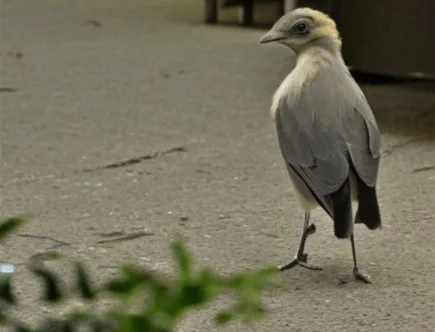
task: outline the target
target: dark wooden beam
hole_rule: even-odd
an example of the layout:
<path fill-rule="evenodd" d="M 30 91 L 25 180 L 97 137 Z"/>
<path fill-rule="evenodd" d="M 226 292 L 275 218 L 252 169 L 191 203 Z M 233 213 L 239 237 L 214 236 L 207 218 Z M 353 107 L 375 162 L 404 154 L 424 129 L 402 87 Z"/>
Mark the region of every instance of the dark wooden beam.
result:
<path fill-rule="evenodd" d="M 218 0 L 204 0 L 205 23 L 208 24 L 213 24 L 217 23 L 218 19 Z"/>
<path fill-rule="evenodd" d="M 242 25 L 248 26 L 253 24 L 254 4 L 254 0 L 244 0 L 243 3 Z"/>

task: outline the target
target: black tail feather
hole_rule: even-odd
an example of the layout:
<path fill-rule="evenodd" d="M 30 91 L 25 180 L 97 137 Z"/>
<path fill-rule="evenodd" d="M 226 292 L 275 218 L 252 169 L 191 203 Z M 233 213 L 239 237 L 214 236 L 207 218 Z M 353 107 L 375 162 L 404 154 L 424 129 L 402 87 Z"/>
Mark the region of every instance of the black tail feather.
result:
<path fill-rule="evenodd" d="M 349 238 L 353 233 L 353 218 L 352 214 L 351 193 L 349 178 L 347 178 L 341 187 L 335 192 L 327 196 L 332 204 L 333 209 L 334 231 L 336 237 L 342 239 Z"/>
<path fill-rule="evenodd" d="M 368 229 L 373 230 L 381 227 L 381 220 L 380 211 L 377 198 L 376 188 L 367 186 L 363 181 L 357 177 L 358 201 L 358 208 L 355 219 L 355 223 L 362 223 L 366 225 Z"/>

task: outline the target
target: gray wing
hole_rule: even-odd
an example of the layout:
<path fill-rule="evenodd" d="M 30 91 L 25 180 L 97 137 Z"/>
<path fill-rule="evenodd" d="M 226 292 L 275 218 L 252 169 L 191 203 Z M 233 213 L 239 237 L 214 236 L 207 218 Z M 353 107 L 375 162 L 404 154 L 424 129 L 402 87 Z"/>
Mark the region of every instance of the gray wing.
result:
<path fill-rule="evenodd" d="M 346 139 L 353 165 L 358 176 L 368 187 L 375 187 L 377 180 L 380 158 L 380 141 L 381 143 L 380 133 L 375 119 L 371 109 L 364 95 L 360 92 L 357 99 L 356 104 L 351 113 L 346 119 L 345 127 L 346 131 L 345 139 Z"/>
<path fill-rule="evenodd" d="M 351 77 L 352 83 L 346 82 L 344 78 L 336 84 L 332 84 L 326 74 L 314 82 L 302 95 L 296 104 L 282 98 L 275 116 L 276 125 L 280 149 L 286 162 L 304 182 L 309 188 L 319 203 L 332 218 L 337 204 L 343 204 L 345 200 L 350 202 L 349 189 L 343 187 L 348 179 L 349 167 L 353 167 L 361 180 L 369 186 L 375 186 L 379 164 L 380 137 L 376 122 L 370 108 L 361 91 Z M 340 191 L 340 195 L 333 196 Z"/>
<path fill-rule="evenodd" d="M 322 123 L 309 112 L 305 112 L 304 105 L 300 105 L 298 110 L 289 109 L 289 105 L 284 101 L 282 101 L 275 115 L 276 126 L 279 144 L 283 156 L 286 162 L 305 183 L 319 203 L 332 218 L 333 214 L 333 203 L 327 196 L 337 191 L 347 179 L 349 166 L 345 154 L 340 146 L 336 133 L 332 130 L 325 129 Z"/>

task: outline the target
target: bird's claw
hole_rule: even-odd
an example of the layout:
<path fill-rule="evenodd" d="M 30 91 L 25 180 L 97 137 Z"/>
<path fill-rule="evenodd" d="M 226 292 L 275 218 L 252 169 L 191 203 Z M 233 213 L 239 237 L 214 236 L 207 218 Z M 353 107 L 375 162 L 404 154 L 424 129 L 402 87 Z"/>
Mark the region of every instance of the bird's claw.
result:
<path fill-rule="evenodd" d="M 308 255 L 309 254 L 304 254 L 299 256 L 297 256 L 289 263 L 285 265 L 280 266 L 279 269 L 281 272 L 284 271 L 291 269 L 298 265 L 305 268 L 312 270 L 322 270 L 322 268 L 307 263 Z"/>
<path fill-rule="evenodd" d="M 307 236 L 314 234 L 316 232 L 316 228 L 315 224 L 312 224 L 305 230 L 304 235 Z"/>
<path fill-rule="evenodd" d="M 316 232 L 316 228 L 315 224 L 311 224 L 310 226 L 306 228 L 303 234 L 301 245 L 296 256 L 294 258 L 290 263 L 283 265 L 279 267 L 279 270 L 282 271 L 288 270 L 298 265 L 305 268 L 312 270 L 322 270 L 322 268 L 307 263 L 308 259 L 308 254 L 304 253 L 303 254 L 305 241 L 307 237 L 315 233 Z"/>
<path fill-rule="evenodd" d="M 339 285 L 341 285 L 346 284 L 353 281 L 361 281 L 367 284 L 372 284 L 371 277 L 363 271 L 356 268 L 357 269 L 354 269 L 352 274 L 350 275 L 339 279 Z"/>
<path fill-rule="evenodd" d="M 323 269 L 324 268 L 320 267 L 309 264 L 305 261 L 306 262 L 302 261 L 298 261 L 298 265 L 305 268 L 312 270 L 317 270 L 319 271 Z"/>

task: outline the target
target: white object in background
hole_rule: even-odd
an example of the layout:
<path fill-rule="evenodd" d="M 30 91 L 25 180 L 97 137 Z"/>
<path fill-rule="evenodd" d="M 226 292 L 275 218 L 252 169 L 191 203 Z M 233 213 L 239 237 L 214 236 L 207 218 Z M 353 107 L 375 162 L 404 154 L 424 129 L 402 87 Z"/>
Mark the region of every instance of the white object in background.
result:
<path fill-rule="evenodd" d="M 12 273 L 16 270 L 15 269 L 14 265 L 10 264 L 0 264 L 0 273 Z"/>
<path fill-rule="evenodd" d="M 285 13 L 286 13 L 296 8 L 296 0 L 284 0 L 284 9 Z"/>
<path fill-rule="evenodd" d="M 240 22 L 242 22 L 244 10 L 243 7 L 241 7 L 241 6 L 237 8 L 238 16 L 239 23 Z"/>

